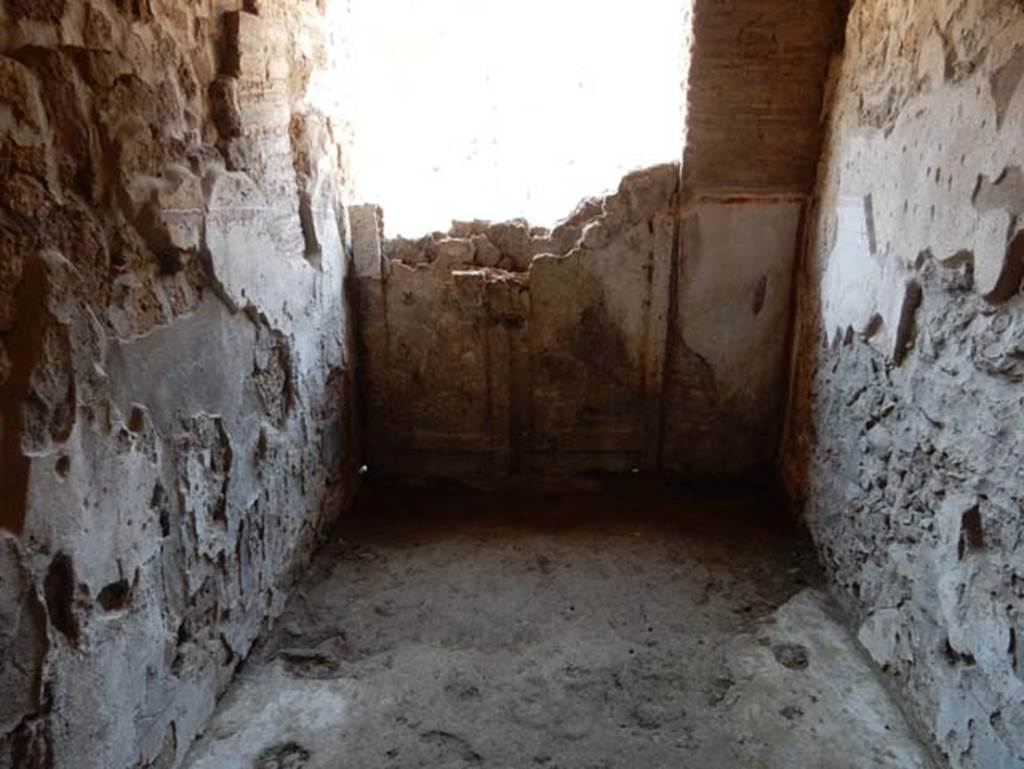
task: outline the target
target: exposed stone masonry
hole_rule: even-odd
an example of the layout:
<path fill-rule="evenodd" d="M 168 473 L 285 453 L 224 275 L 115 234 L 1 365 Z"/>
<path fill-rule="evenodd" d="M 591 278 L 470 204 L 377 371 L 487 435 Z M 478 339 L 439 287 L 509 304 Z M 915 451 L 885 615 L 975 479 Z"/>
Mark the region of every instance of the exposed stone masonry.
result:
<path fill-rule="evenodd" d="M 1024 302 L 1020 294 L 1023 197 L 1020 186 L 1024 116 L 1021 82 L 1024 65 L 1024 14 L 1019 3 L 968 1 L 924 3 L 859 1 L 851 12 L 843 61 L 836 71 L 835 95 L 801 291 L 798 367 L 784 469 L 792 495 L 799 501 L 839 592 L 858 620 L 860 640 L 889 677 L 945 762 L 958 769 L 1007 769 L 1024 765 L 1024 574 L 1022 436 L 1024 432 Z"/>
<path fill-rule="evenodd" d="M 497 222 L 482 220 L 455 222 L 447 233 L 435 232 L 416 240 L 397 238 L 384 241 L 384 257 L 411 266 L 441 259 L 455 266 L 496 268 L 508 272 L 524 272 L 529 270 L 534 257 L 545 254 L 564 255 L 578 245 L 590 248 L 598 248 L 608 243 L 610 236 L 602 200 L 593 197 L 582 200 L 573 213 L 553 228 L 531 227 L 525 219 Z"/>
<path fill-rule="evenodd" d="M 285 590 L 352 489 L 352 381 L 343 295 L 347 125 L 328 84 L 337 78 L 334 31 L 345 8 L 311 0 L 270 3 L 73 0 L 0 3 L 0 692 L 0 766 L 24 769 L 174 767 L 202 727 L 233 670 L 283 604 Z"/>

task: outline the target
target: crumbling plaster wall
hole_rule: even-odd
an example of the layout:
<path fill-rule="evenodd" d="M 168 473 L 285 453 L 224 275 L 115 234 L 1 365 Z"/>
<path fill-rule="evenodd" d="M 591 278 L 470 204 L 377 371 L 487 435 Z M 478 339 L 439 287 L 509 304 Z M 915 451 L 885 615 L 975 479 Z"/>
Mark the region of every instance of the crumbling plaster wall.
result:
<path fill-rule="evenodd" d="M 669 164 L 628 175 L 615 195 L 582 201 L 577 210 L 551 230 L 529 227 L 526 222 L 456 222 L 449 233 L 436 233 L 414 243 L 402 240 L 379 243 L 379 213 L 369 206 L 353 214 L 353 238 L 359 281 L 357 309 L 368 462 L 381 473 L 483 479 L 515 472 L 563 474 L 587 470 L 627 471 L 656 465 L 658 448 L 658 396 L 663 367 L 669 286 L 667 275 L 674 246 L 678 166 Z"/>
<path fill-rule="evenodd" d="M 175 767 L 211 712 L 218 694 L 263 627 L 281 610 L 286 587 L 352 489 L 351 388 L 344 281 L 346 272 L 344 152 L 347 130 L 339 99 L 345 3 L 304 0 L 256 3 L 227 0 L 6 0 L 0 3 L 0 693 L 0 766 L 23 769 Z"/>
<path fill-rule="evenodd" d="M 1024 160 L 1024 10 L 1019 2 L 858 0 L 849 18 L 844 55 L 835 70 L 834 97 L 806 263 L 801 273 L 797 364 L 783 470 L 839 590 L 860 623 L 859 639 L 901 692 L 906 705 L 954 768 L 1001 769 L 1024 766 L 1024 388 L 1024 237 L 1022 167 Z"/>
<path fill-rule="evenodd" d="M 630 174 L 613 196 L 588 200 L 551 231 L 516 222 L 466 222 L 416 241 L 380 241 L 380 212 L 371 205 L 352 209 L 360 369 L 367 461 L 373 470 L 386 475 L 491 479 L 511 473 L 568 474 L 590 471 L 675 470 L 699 478 L 760 476 L 773 466 L 782 411 L 792 270 L 801 204 L 787 201 L 760 207 L 706 202 L 680 216 L 678 166 L 671 164 Z M 686 280 L 678 277 L 685 258 Z"/>
<path fill-rule="evenodd" d="M 681 233 L 675 282 L 679 289 L 665 383 L 665 465 L 688 476 L 716 474 L 737 477 L 774 463 L 783 423 L 793 275 L 822 136 L 821 108 L 828 69 L 842 20 L 835 0 L 696 0 L 693 7 L 693 43 L 688 81 L 687 132 L 681 180 Z M 735 436 L 756 436 L 737 447 Z"/>
<path fill-rule="evenodd" d="M 688 139 L 683 167 L 665 165 L 628 174 L 614 194 L 586 200 L 554 229 L 532 228 L 525 222 L 456 222 L 450 231 L 412 240 L 381 241 L 380 212 L 368 205 L 353 215 L 365 439 L 370 467 L 386 474 L 487 478 L 511 472 L 564 474 L 585 471 L 671 470 L 695 479 L 765 476 L 773 469 L 782 425 L 794 262 L 820 144 L 822 94 L 840 15 L 833 0 L 735 0 L 716 2 L 697 0 L 685 37 L 693 42 L 689 76 Z"/>

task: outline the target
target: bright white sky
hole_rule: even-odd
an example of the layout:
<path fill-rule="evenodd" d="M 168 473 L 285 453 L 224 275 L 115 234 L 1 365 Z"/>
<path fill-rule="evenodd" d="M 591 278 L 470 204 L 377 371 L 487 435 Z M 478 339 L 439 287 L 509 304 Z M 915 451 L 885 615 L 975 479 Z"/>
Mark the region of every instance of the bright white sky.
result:
<path fill-rule="evenodd" d="M 353 0 L 353 25 L 356 149 L 353 161 L 357 200 L 382 204 L 387 235 L 417 236 L 449 227 L 451 219 L 528 217 L 532 224 L 550 225 L 570 212 L 580 198 L 612 189 L 626 171 L 682 157 L 684 99 L 682 81 L 685 0 Z"/>

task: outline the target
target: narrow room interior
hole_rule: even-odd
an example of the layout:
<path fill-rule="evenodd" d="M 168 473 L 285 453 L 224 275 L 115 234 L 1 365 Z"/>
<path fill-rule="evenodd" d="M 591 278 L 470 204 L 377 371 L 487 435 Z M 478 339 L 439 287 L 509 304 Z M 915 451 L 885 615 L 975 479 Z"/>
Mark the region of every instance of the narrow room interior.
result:
<path fill-rule="evenodd" d="M 1016 0 L 651 0 L 630 4 L 369 0 L 0 0 L 0 769 L 340 769 L 344 767 L 1024 769 L 1024 179 L 1024 7 Z"/>

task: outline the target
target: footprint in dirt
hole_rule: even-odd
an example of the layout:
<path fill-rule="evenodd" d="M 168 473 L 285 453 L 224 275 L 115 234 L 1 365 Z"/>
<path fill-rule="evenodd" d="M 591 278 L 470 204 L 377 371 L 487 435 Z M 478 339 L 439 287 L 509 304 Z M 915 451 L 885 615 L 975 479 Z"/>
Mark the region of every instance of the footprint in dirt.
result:
<path fill-rule="evenodd" d="M 294 741 L 271 746 L 265 749 L 258 755 L 253 764 L 253 769 L 302 769 L 307 766 L 311 755 L 309 751 Z"/>
<path fill-rule="evenodd" d="M 809 656 L 807 648 L 799 644 L 783 643 L 772 646 L 772 651 L 777 661 L 783 666 L 789 669 L 796 670 L 801 670 L 806 669 L 809 665 Z"/>
<path fill-rule="evenodd" d="M 483 757 L 475 751 L 470 743 L 457 735 L 444 731 L 436 730 L 422 733 L 420 737 L 421 746 L 425 749 L 421 753 L 419 766 L 428 767 L 443 767 L 447 769 L 463 769 L 467 767 L 483 766 Z M 428 761 L 423 764 L 423 758 Z"/>

